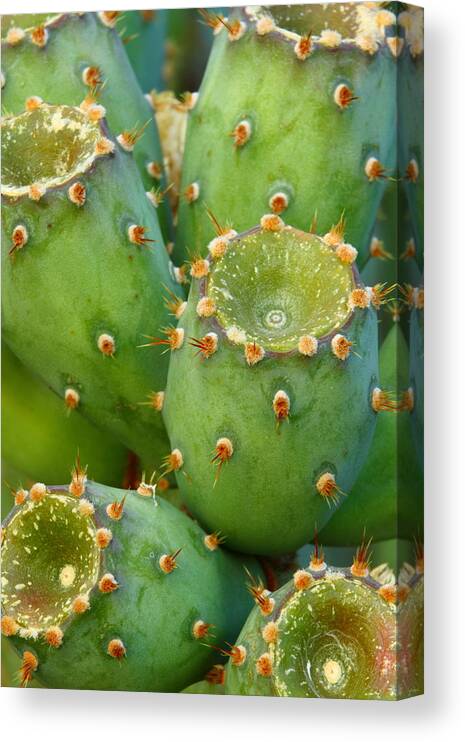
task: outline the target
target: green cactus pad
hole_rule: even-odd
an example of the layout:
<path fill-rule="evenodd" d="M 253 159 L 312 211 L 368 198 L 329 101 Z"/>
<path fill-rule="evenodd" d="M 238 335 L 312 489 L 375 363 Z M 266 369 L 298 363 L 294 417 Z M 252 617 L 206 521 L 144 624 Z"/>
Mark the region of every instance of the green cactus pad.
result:
<path fill-rule="evenodd" d="M 413 239 L 416 260 L 421 270 L 423 265 L 424 227 L 423 219 L 424 209 L 424 67 L 423 40 L 423 17 L 424 11 L 423 7 L 406 6 L 405 10 L 398 15 L 399 27 L 403 35 L 406 51 L 401 57 L 398 78 L 398 100 L 399 120 L 398 124 L 399 140 L 399 174 L 401 178 L 400 188 L 407 200 L 411 224 L 411 233 L 407 239 Z"/>
<path fill-rule="evenodd" d="M 206 680 L 203 680 L 189 686 L 182 691 L 182 693 L 187 694 L 217 695 L 224 695 L 224 685 L 220 683 L 213 683 Z"/>
<path fill-rule="evenodd" d="M 80 396 L 79 410 L 98 425 L 110 430 L 124 443 L 142 457 L 145 465 L 154 468 L 167 448 L 161 415 L 146 401 L 149 394 L 164 389 L 168 357 L 151 358 L 136 346 L 144 344 L 144 337 L 170 321 L 163 297 L 166 288 L 174 293 L 179 290 L 172 277 L 154 206 L 147 199 L 132 155 L 121 150 L 107 136 L 103 122 L 91 122 L 84 111 L 70 106 L 54 106 L 43 103 L 37 109 L 3 119 L 2 155 L 9 176 L 3 188 L 3 305 L 4 339 L 20 359 L 47 382 L 62 398 L 67 387 L 73 387 Z"/>
<path fill-rule="evenodd" d="M 179 691 L 205 674 L 214 662 L 215 650 L 208 645 L 234 640 L 252 604 L 246 588 L 243 564 L 260 575 L 260 568 L 253 559 L 237 559 L 220 548 L 212 550 L 206 546 L 204 533 L 197 524 L 163 500 L 88 483 L 81 499 L 68 494 L 67 489 L 54 488 L 39 499 L 33 488 L 24 504 L 13 511 L 5 523 L 2 550 L 3 573 L 6 587 L 2 596 L 3 626 L 18 652 L 31 652 L 38 663 L 34 676 L 47 687 L 152 691 Z M 195 635 L 195 627 L 198 621 L 208 624 L 204 635 Z"/>
<path fill-rule="evenodd" d="M 13 502 L 13 499 L 17 490 L 12 488 L 14 484 L 18 489 L 30 485 L 25 474 L 16 468 L 2 456 L 1 461 L 2 482 L 1 485 L 1 519 L 3 520 L 11 510 Z"/>
<path fill-rule="evenodd" d="M 265 615 L 259 604 L 254 608 L 235 644 L 242 648 L 245 660 L 240 664 L 231 659 L 227 665 L 225 694 L 339 698 L 382 700 L 395 700 L 405 694 L 414 695 L 420 692 L 419 686 L 399 689 L 398 646 L 397 628 L 402 620 L 400 616 L 409 600 L 409 587 L 382 584 L 373 579 L 364 567 L 364 575 L 357 576 L 352 573 L 353 568 L 340 570 L 328 569 L 324 563 L 318 571 L 307 569 L 296 572 L 293 580 L 268 597 L 271 604 Z M 421 668 L 421 652 L 416 644 L 422 628 L 410 619 L 402 619 L 414 635 L 409 638 L 412 660 Z"/>
<path fill-rule="evenodd" d="M 20 29 L 24 31 L 29 31 L 40 26 L 46 27 L 59 19 L 61 14 L 53 13 L 23 13 L 25 14 L 13 15 L 2 15 L 2 39 L 6 39 L 9 32 L 13 29 Z"/>
<path fill-rule="evenodd" d="M 307 229 L 316 214 L 320 233 L 328 231 L 344 211 L 347 221 L 347 239 L 359 249 L 361 263 L 367 258 L 372 226 L 389 175 L 395 174 L 395 128 L 397 61 L 392 43 L 396 17 L 377 4 L 370 10 L 359 3 L 345 16 L 331 5 L 316 5 L 246 10 L 227 21 L 227 28 L 220 24 L 196 105 L 189 118 L 181 193 L 196 182 L 200 197 L 181 201 L 175 257 L 180 261 L 190 252 L 204 254 L 212 234 L 205 203 L 220 221 L 244 231 L 272 206 L 285 212 L 286 219 L 300 229 Z M 300 43 L 309 46 L 308 54 L 298 52 Z M 235 136 L 241 124 L 247 125 L 242 137 Z"/>
<path fill-rule="evenodd" d="M 41 379 L 30 372 L 14 355 L 6 344 L 2 344 L 2 457 L 14 472 L 13 477 L 3 471 L 10 486 L 28 486 L 36 479 L 49 482 L 65 480 L 78 453 L 87 466 L 90 475 L 104 484 L 122 486 L 130 456 L 128 451 L 114 438 L 89 422 L 80 412 L 67 406 L 65 394 L 60 397 L 47 387 Z M 11 509 L 11 494 L 9 493 L 7 511 Z"/>
<path fill-rule="evenodd" d="M 411 410 L 411 418 L 413 437 L 417 454 L 417 459 L 422 469 L 424 465 L 424 315 L 423 302 L 421 301 L 420 305 L 413 306 L 410 313 L 410 388 L 412 395 L 413 407 Z M 417 297 L 423 293 L 423 288 L 417 288 L 415 294 Z"/>
<path fill-rule="evenodd" d="M 163 77 L 163 66 L 165 51 L 166 28 L 169 11 L 156 9 L 158 10 L 141 10 L 125 11 L 121 20 L 120 26 L 124 29 L 124 33 L 127 40 L 125 47 L 130 61 L 142 90 L 147 93 L 154 89 L 160 90 L 164 88 Z"/>
<path fill-rule="evenodd" d="M 399 685 L 399 697 L 407 697 L 422 694 L 424 683 L 424 581 L 421 573 L 413 576 L 409 574 L 412 585 L 407 600 L 400 606 L 398 627 Z"/>
<path fill-rule="evenodd" d="M 417 464 L 408 411 L 395 409 L 408 380 L 408 348 L 399 326 L 394 324 L 380 349 L 380 387 L 392 395 L 393 408 L 378 412 L 378 420 L 370 452 L 350 495 L 319 534 L 319 539 L 323 544 L 344 546 L 358 544 L 365 530 L 375 541 L 394 538 L 411 538 L 413 534 L 418 533 L 423 519 L 423 478 L 421 470 Z"/>
<path fill-rule="evenodd" d="M 2 687 L 14 687 L 17 685 L 18 669 L 18 656 L 11 642 L 6 637 L 2 636 L 1 639 L 1 683 Z M 31 678 L 27 686 L 33 688 L 38 688 L 42 687 L 36 678 Z"/>
<path fill-rule="evenodd" d="M 367 454 L 376 420 L 370 401 L 372 390 L 377 384 L 377 321 L 373 307 L 353 308 L 350 303 L 355 291 L 367 299 L 370 293 L 360 285 L 356 268 L 339 260 L 339 246 L 330 246 L 319 237 L 285 227 L 274 233 L 259 227 L 228 241 L 223 257 L 194 263 L 191 272 L 205 276 L 193 282 L 187 307 L 180 320 L 177 332 L 181 344 L 172 354 L 163 411 L 172 447 L 182 454 L 182 465 L 176 472 L 179 489 L 190 511 L 209 529 L 222 531 L 230 548 L 252 553 L 274 554 L 292 551 L 311 539 L 316 525 L 321 529 L 347 495 Z M 354 343 L 344 360 L 337 352 L 337 341 Z"/>
<path fill-rule="evenodd" d="M 133 145 L 134 156 L 146 190 L 167 186 L 163 173 L 163 160 L 156 126 L 150 104 L 145 100 L 116 29 L 116 24 L 124 25 L 124 17 L 120 13 L 104 22 L 106 14 L 88 13 L 65 13 L 56 15 L 5 16 L 2 20 L 2 68 L 5 78 L 5 84 L 2 90 L 2 105 L 7 114 L 18 114 L 24 109 L 25 101 L 32 96 L 38 96 L 49 103 L 79 106 L 88 95 L 95 95 L 95 102 L 105 107 L 109 125 L 115 137 L 123 132 L 135 132 L 143 127 L 143 132 Z M 47 35 L 45 44 L 42 48 L 32 41 L 32 32 L 42 24 Z M 161 223 L 166 236 L 170 234 L 168 205 L 164 203 L 160 210 Z M 16 27 L 24 28 L 25 37 L 14 44 L 8 42 L 8 31 Z M 83 79 L 87 68 L 95 72 L 91 83 L 87 85 Z M 156 162 L 158 178 L 152 177 L 146 166 Z"/>
<path fill-rule="evenodd" d="M 405 336 L 409 337 L 409 313 L 405 304 L 405 297 L 401 288 L 404 285 L 417 286 L 421 285 L 421 274 L 415 254 L 411 255 L 412 247 L 415 251 L 415 233 L 412 220 L 412 212 L 407 201 L 405 190 L 399 183 L 393 181 L 388 186 L 379 209 L 370 244 L 370 257 L 361 272 L 362 281 L 367 285 L 383 284 L 393 287 L 394 291 L 386 308 L 390 310 L 379 314 L 379 339 L 382 344 L 392 328 L 392 321 L 398 322 Z"/>
<path fill-rule="evenodd" d="M 167 25 L 165 47 L 165 59 L 163 69 L 164 84 L 167 89 L 172 90 L 180 96 L 186 91 L 198 91 L 205 71 L 213 40 L 211 29 L 203 16 L 206 11 L 198 8 L 184 8 L 182 9 L 171 9 L 167 12 Z M 209 7 L 207 13 L 224 16 L 226 9 L 221 7 L 213 8 Z"/>

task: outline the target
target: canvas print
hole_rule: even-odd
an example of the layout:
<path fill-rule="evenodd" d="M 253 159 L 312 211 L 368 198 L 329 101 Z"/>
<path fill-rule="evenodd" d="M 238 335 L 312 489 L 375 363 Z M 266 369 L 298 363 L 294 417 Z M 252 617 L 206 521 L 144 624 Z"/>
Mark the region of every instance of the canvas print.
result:
<path fill-rule="evenodd" d="M 105 11 L 2 16 L 2 684 L 14 687 L 144 691 L 311 698 L 396 700 L 423 693 L 423 10 L 398 1 L 198 9 Z"/>

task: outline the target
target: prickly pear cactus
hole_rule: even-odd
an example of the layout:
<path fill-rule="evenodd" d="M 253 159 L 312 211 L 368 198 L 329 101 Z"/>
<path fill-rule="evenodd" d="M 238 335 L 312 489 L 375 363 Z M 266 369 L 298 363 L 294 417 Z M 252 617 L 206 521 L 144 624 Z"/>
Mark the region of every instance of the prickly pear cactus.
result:
<path fill-rule="evenodd" d="M 424 465 L 424 288 L 420 286 L 413 288 L 409 286 L 407 292 L 409 304 L 410 339 L 410 384 L 404 391 L 404 399 L 406 408 L 411 414 L 412 431 L 419 463 L 422 469 Z"/>
<path fill-rule="evenodd" d="M 423 248 L 424 238 L 423 223 L 424 201 L 424 157 L 423 153 L 424 135 L 424 65 L 423 42 L 423 23 L 424 9 L 400 3 L 401 11 L 398 16 L 399 27 L 405 49 L 400 58 L 398 81 L 399 133 L 398 145 L 399 149 L 398 159 L 400 182 L 400 189 L 407 200 L 412 226 L 412 232 L 404 249 L 408 249 L 411 257 L 415 257 L 421 269 L 423 265 Z"/>
<path fill-rule="evenodd" d="M 212 664 L 216 653 L 208 646 L 213 632 L 217 641 L 233 641 L 253 603 L 247 593 L 242 562 L 252 570 L 260 569 L 254 560 L 236 559 L 217 546 L 213 548 L 208 536 L 189 518 L 155 496 L 153 486 L 142 484 L 137 492 L 122 491 L 87 482 L 77 473 L 69 487 L 48 489 L 41 483 L 32 487 L 22 505 L 12 511 L 3 528 L 2 560 L 4 584 L 2 595 L 2 632 L 10 637 L 21 657 L 18 661 L 22 685 L 36 677 L 48 687 L 152 691 L 178 691 L 202 676 Z"/>
<path fill-rule="evenodd" d="M 18 656 L 11 643 L 8 638 L 1 636 L 1 681 L 2 687 L 14 687 L 17 685 L 18 667 Z M 32 678 L 28 686 L 33 688 L 42 687 L 36 678 Z"/>
<path fill-rule="evenodd" d="M 348 240 L 359 248 L 361 262 L 367 257 L 371 229 L 388 177 L 395 175 L 395 87 L 398 47 L 395 34 L 395 15 L 377 3 L 355 3 L 351 4 L 259 7 L 235 15 L 227 21 L 209 16 L 216 38 L 188 130 L 181 192 L 185 194 L 180 206 L 176 256 L 180 260 L 190 251 L 204 254 L 211 234 L 205 203 L 223 221 L 240 231 L 257 222 L 263 211 L 274 210 L 300 229 L 308 229 L 313 216 L 318 215 L 318 228 L 325 233 L 344 210 L 348 221 Z"/>
<path fill-rule="evenodd" d="M 157 393 L 164 388 L 168 362 L 167 356 L 151 357 L 137 347 L 144 344 L 144 336 L 169 323 L 169 315 L 162 296 L 166 290 L 176 293 L 155 210 L 146 196 L 132 155 L 124 151 L 109 137 L 104 122 L 73 106 L 55 106 L 38 102 L 32 109 L 4 119 L 2 128 L 3 196 L 3 310 L 4 338 L 19 358 L 64 398 L 73 389 L 80 410 L 97 424 L 112 431 L 119 439 L 144 459 L 144 465 L 153 467 L 167 448 Z"/>
<path fill-rule="evenodd" d="M 369 249 L 370 257 L 361 272 L 363 280 L 370 285 L 380 282 L 386 282 L 390 284 L 401 283 L 409 283 L 417 286 L 421 278 L 421 272 L 415 259 L 414 232 L 411 211 L 404 191 L 397 182 L 390 182 L 386 190 L 378 212 L 371 237 Z M 385 321 L 386 328 L 390 326 L 390 322 Z"/>
<path fill-rule="evenodd" d="M 70 470 L 70 464 L 79 452 L 82 460 L 87 462 L 89 474 L 106 484 L 122 486 L 132 458 L 127 449 L 109 435 L 92 424 L 79 413 L 79 394 L 69 386 L 61 398 L 50 390 L 39 377 L 32 374 L 13 354 L 6 344 L 2 344 L 2 456 L 9 466 L 21 473 L 21 485 L 26 486 L 37 478 L 41 481 L 57 482 L 66 480 Z M 3 473 L 11 486 L 17 483 Z M 11 510 L 11 496 L 8 509 Z"/>
<path fill-rule="evenodd" d="M 399 575 L 399 582 L 402 590 L 407 590 L 407 599 L 403 603 L 398 614 L 398 665 L 399 697 L 403 698 L 423 694 L 424 678 L 424 591 L 423 568 L 423 547 L 417 547 L 417 559 L 415 567 L 405 562 Z"/>
<path fill-rule="evenodd" d="M 179 488 L 190 510 L 207 528 L 220 529 L 229 547 L 251 553 L 269 554 L 293 551 L 311 538 L 316 524 L 321 529 L 349 493 L 368 452 L 376 419 L 371 397 L 378 384 L 377 321 L 374 305 L 380 299 L 376 289 L 362 287 L 354 262 L 357 250 L 343 242 L 340 223 L 323 238 L 285 226 L 277 215 L 266 215 L 259 226 L 236 237 L 223 231 L 211 242 L 209 259 L 198 259 L 191 263 L 192 284 L 188 303 L 177 328 L 169 330 L 166 342 L 172 353 L 163 411 L 173 451 L 165 467 L 175 471 Z"/>
<path fill-rule="evenodd" d="M 10 114 L 17 114 L 24 110 L 25 101 L 38 97 L 52 104 L 67 104 L 89 108 L 94 106 L 92 115 L 97 116 L 105 111 L 110 128 L 118 140 L 118 146 L 133 153 L 146 190 L 164 190 L 167 184 L 163 172 L 163 162 L 158 135 L 149 102 L 145 100 L 116 29 L 124 27 L 124 16 L 119 11 L 94 13 L 68 13 L 52 15 L 26 15 L 4 16 L 2 24 L 2 70 L 5 82 L 2 91 L 2 103 L 4 110 Z M 170 234 L 169 212 L 165 203 L 160 209 L 161 221 L 166 235 Z"/>
<path fill-rule="evenodd" d="M 208 673 L 208 679 L 200 681 L 185 688 L 181 693 L 188 694 L 224 695 L 224 681 L 225 673 L 223 665 L 215 665 Z"/>
<path fill-rule="evenodd" d="M 423 581 L 422 514 L 423 416 L 423 10 L 398 2 L 346 2 L 201 10 L 113 11 L 11 15 L 2 18 L 2 257 L 3 385 L 2 534 L 2 682 L 7 685 L 114 690 L 395 700 L 423 691 Z"/>
<path fill-rule="evenodd" d="M 163 73 L 165 87 L 180 95 L 186 91 L 198 90 L 204 74 L 213 40 L 211 29 L 209 24 L 210 14 L 224 16 L 227 9 L 216 7 L 207 10 L 193 8 L 173 9 L 168 12 Z"/>
<path fill-rule="evenodd" d="M 128 56 L 142 90 L 147 93 L 154 89 L 160 90 L 164 87 L 163 74 L 166 30 L 168 11 L 164 10 L 134 10 L 125 12 L 120 16 L 119 26 L 125 34 L 123 38 Z"/>
<path fill-rule="evenodd" d="M 23 479 L 27 479 L 22 472 L 17 469 L 2 457 L 1 462 L 2 479 L 1 486 L 1 516 L 2 520 L 5 518 L 11 509 L 13 502 L 13 498 L 16 494 L 15 486 L 22 488 L 24 483 L 27 487 L 27 482 L 23 483 Z"/>
<path fill-rule="evenodd" d="M 409 584 L 395 583 L 393 574 L 384 565 L 370 574 L 366 544 L 358 550 L 351 568 L 337 570 L 327 567 L 322 558 L 313 557 L 308 568 L 297 571 L 291 581 L 275 593 L 269 594 L 258 584 L 250 586 L 257 603 L 234 645 L 226 670 L 225 693 L 232 694 L 391 700 L 421 692 L 422 649 L 418 642 L 422 626 L 415 620 L 422 599 L 414 586 L 414 597 L 410 597 L 411 589 L 422 577 L 409 575 Z M 408 673 L 415 673 L 416 684 L 399 682 L 402 672 L 398 667 L 399 651 L 409 666 Z M 405 627 L 399 640 L 397 633 L 397 621 Z"/>
<path fill-rule="evenodd" d="M 375 541 L 394 538 L 409 538 L 420 530 L 423 519 L 423 479 L 421 470 L 417 463 L 409 418 L 411 414 L 405 405 L 404 393 L 408 385 L 409 352 L 399 324 L 394 323 L 380 350 L 380 387 L 375 395 L 375 403 L 378 409 L 378 421 L 370 451 L 360 474 L 350 493 L 318 537 L 322 543 L 342 546 L 359 543 L 365 529 L 369 532 Z"/>

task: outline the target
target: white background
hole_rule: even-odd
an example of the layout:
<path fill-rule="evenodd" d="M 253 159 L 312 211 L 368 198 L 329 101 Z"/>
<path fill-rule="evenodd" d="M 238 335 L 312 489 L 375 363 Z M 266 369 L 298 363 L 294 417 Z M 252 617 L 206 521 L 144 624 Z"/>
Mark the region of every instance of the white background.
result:
<path fill-rule="evenodd" d="M 141 740 L 149 742 L 153 739 L 221 742 L 270 739 L 331 741 L 391 740 L 456 740 L 463 722 L 465 702 L 464 664 L 465 604 L 464 598 L 465 514 L 464 460 L 465 316 L 465 195 L 464 182 L 465 82 L 464 78 L 465 4 L 462 0 L 423 0 L 426 14 L 426 237 L 427 255 L 426 296 L 427 335 L 426 354 L 427 405 L 426 424 L 427 517 L 426 530 L 427 578 L 427 613 L 426 696 L 398 703 L 221 697 L 1 689 L 0 696 L 3 738 L 53 742 Z M 3 13 L 103 9 L 93 0 L 28 0 L 3 0 Z M 104 2 L 106 9 L 195 6 L 202 2 L 170 2 L 135 0 Z"/>

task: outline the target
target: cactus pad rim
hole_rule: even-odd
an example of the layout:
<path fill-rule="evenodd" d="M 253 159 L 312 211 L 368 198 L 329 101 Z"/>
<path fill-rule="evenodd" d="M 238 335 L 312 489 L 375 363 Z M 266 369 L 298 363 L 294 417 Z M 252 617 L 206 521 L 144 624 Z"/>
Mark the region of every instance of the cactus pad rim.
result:
<path fill-rule="evenodd" d="M 96 539 L 97 527 L 93 519 L 88 517 L 81 501 L 67 493 L 63 487 L 53 492 L 46 490 L 44 485 L 36 484 L 25 503 L 14 508 L 2 526 L 3 539 L 2 548 L 3 581 L 2 590 L 2 613 L 11 617 L 25 634 L 33 636 L 53 626 L 63 625 L 72 615 L 76 600 L 86 601 L 88 594 L 96 585 L 101 565 L 101 557 Z M 14 576 L 14 586 L 9 586 L 11 572 Z"/>
<path fill-rule="evenodd" d="M 34 14 L 16 14 L 10 13 L 2 18 L 17 18 L 21 20 L 18 26 L 11 26 L 7 29 L 7 34 L 1 38 L 1 44 L 15 46 L 20 43 L 23 39 L 32 41 L 33 34 L 36 29 L 41 28 L 47 32 L 52 31 L 57 29 L 65 23 L 75 18 L 80 18 L 86 15 L 96 15 L 102 25 L 110 30 L 113 29 L 118 19 L 123 16 L 123 11 L 104 11 L 100 12 L 84 11 L 64 11 L 66 12 Z M 24 25 L 23 17 L 27 18 L 32 15 L 35 17 L 43 17 L 44 22 Z M 21 36 L 17 39 L 10 41 L 8 37 L 8 32 L 11 28 L 14 31 L 18 30 L 22 32 Z M 4 28 L 6 28 L 6 23 L 4 23 Z"/>
<path fill-rule="evenodd" d="M 4 178 L 1 188 L 2 196 L 15 199 L 31 194 L 31 187 L 36 187 L 42 191 L 60 188 L 71 182 L 75 178 L 88 172 L 99 158 L 98 146 L 103 139 L 109 145 L 104 155 L 112 151 L 113 143 L 105 139 L 105 129 L 101 121 L 92 121 L 79 107 L 63 105 L 51 105 L 41 102 L 33 109 L 2 119 L 2 154 Z M 50 162 L 39 159 L 47 150 L 46 143 L 47 138 L 51 146 Z M 23 162 L 21 177 L 15 183 L 12 175 L 18 176 L 18 162 Z M 68 160 L 59 162 L 66 150 L 68 154 Z M 24 157 L 24 151 L 30 154 L 29 158 Z M 4 182 L 8 178 L 14 182 Z M 66 140 L 60 141 L 65 134 Z"/>
<path fill-rule="evenodd" d="M 362 284 L 355 264 L 345 265 L 338 259 L 333 248 L 317 235 L 287 225 L 275 232 L 268 231 L 259 225 L 229 239 L 227 252 L 218 260 L 208 257 L 209 270 L 207 275 L 201 278 L 199 290 L 203 301 L 212 301 L 215 307 L 214 328 L 230 340 L 231 327 L 243 332 L 248 340 L 259 343 L 266 354 L 277 355 L 295 353 L 301 336 L 316 337 L 318 342 L 326 342 L 349 326 L 354 314 L 354 308 L 349 306 L 350 293 Z M 241 309 L 256 314 L 255 309 L 261 305 L 259 293 L 250 293 L 248 302 L 246 295 L 242 297 L 242 305 L 238 314 L 234 314 L 234 299 L 228 288 L 228 283 L 232 283 L 240 290 L 244 275 L 243 268 L 234 272 L 229 264 L 235 246 L 244 248 L 246 258 L 248 250 L 256 249 L 263 252 L 265 260 L 270 262 L 271 268 L 268 274 L 268 281 L 279 272 L 272 265 L 269 248 L 274 240 L 279 246 L 279 241 L 290 239 L 294 243 L 300 240 L 303 250 L 307 249 L 309 259 L 313 248 L 318 248 L 325 263 L 329 281 L 326 304 L 313 301 L 307 285 L 297 286 L 292 304 L 297 313 L 301 312 L 301 326 L 297 327 L 283 309 L 268 307 L 261 318 L 249 317 L 253 322 L 240 322 Z M 303 259 L 295 246 L 283 246 L 283 252 L 289 256 L 282 260 L 281 266 L 289 267 L 290 257 L 299 262 Z M 326 311 L 325 319 L 311 323 L 305 315 L 305 308 L 310 314 L 313 306 L 315 313 L 319 310 L 320 317 Z M 262 236 L 263 246 L 255 240 L 255 245 L 247 247 L 247 241 L 253 241 L 256 236 Z M 334 310 L 336 283 L 340 283 L 337 309 Z M 221 280 L 223 287 L 218 286 L 217 278 L 221 271 L 225 274 Z M 253 287 L 256 270 L 248 272 Z M 324 288 L 321 284 L 314 289 L 318 295 Z M 263 300 L 266 305 L 271 300 L 264 292 Z M 304 312 L 294 299 L 302 299 Z M 287 303 L 290 292 L 286 289 Z M 294 271 L 290 268 L 289 273 L 291 277 Z M 243 259 L 239 257 L 238 266 Z M 252 332 L 251 326 L 256 321 Z M 254 266 L 257 261 L 252 259 Z M 333 311 L 330 317 L 330 307 Z"/>
<path fill-rule="evenodd" d="M 353 28 L 347 28 L 348 33 L 342 33 L 347 19 L 341 19 L 343 23 L 340 32 L 325 23 L 324 27 L 315 31 L 314 19 L 309 19 L 310 28 L 300 22 L 302 34 L 285 27 L 285 19 L 274 17 L 279 9 L 294 6 L 278 5 L 246 6 L 242 15 L 261 37 L 270 36 L 277 41 L 293 44 L 296 57 L 303 62 L 313 52 L 315 43 L 319 49 L 351 51 L 357 49 L 372 56 L 387 47 L 395 59 L 399 57 L 405 47 L 408 47 L 412 57 L 419 56 L 423 51 L 422 37 L 423 33 L 422 17 L 411 10 L 399 14 L 398 25 L 396 15 L 384 7 L 382 3 L 354 3 L 344 3 L 345 10 L 352 5 L 359 18 L 352 18 Z M 230 32 L 230 40 L 234 40 L 234 34 Z M 338 4 L 334 4 L 333 9 L 338 11 Z M 312 12 L 310 7 L 306 12 Z"/>
<path fill-rule="evenodd" d="M 353 609 L 357 603 L 361 614 L 363 609 L 359 603 L 360 597 L 364 597 L 366 612 L 370 616 L 370 603 L 383 605 L 386 611 L 394 613 L 396 608 L 391 604 L 386 604 L 371 586 L 357 580 L 338 579 L 336 572 L 333 577 L 329 571 L 324 581 L 320 575 L 307 590 L 297 590 L 282 606 L 275 621 L 278 631 L 277 640 L 270 645 L 270 652 L 273 662 L 273 676 L 278 695 L 295 695 L 292 687 L 296 680 L 288 673 L 288 664 L 295 651 L 292 644 L 295 640 L 299 619 L 305 624 L 306 618 L 313 627 L 317 620 L 317 615 L 301 608 L 300 604 L 307 603 L 311 594 L 315 593 L 316 598 L 314 609 L 321 610 L 321 592 L 330 594 L 338 589 L 346 592 Z M 349 682 L 357 652 L 363 653 L 363 646 L 349 632 L 333 629 L 318 648 L 312 662 L 301 668 L 302 675 L 315 695 L 337 696 L 343 694 L 345 684 Z M 394 662 L 393 634 L 383 647 L 383 652 L 390 663 Z M 343 598 L 339 610 L 343 615 L 345 608 Z M 368 629 L 373 630 L 371 619 L 367 618 Z M 356 602 L 351 595 L 360 592 Z M 322 636 L 317 636 L 312 639 L 321 642 Z M 293 626 L 292 636 L 286 627 Z M 368 632 L 361 632 L 361 638 Z M 331 606 L 330 614 L 335 608 Z M 364 677 L 361 682 L 366 682 Z"/>
<path fill-rule="evenodd" d="M 297 570 L 290 581 L 271 594 L 253 579 L 249 587 L 257 604 L 237 640 L 248 649 L 246 666 L 236 667 L 230 660 L 226 672 L 226 693 L 249 694 L 250 683 L 259 695 L 302 697 L 352 698 L 393 700 L 410 695 L 413 688 L 422 686 L 422 649 L 416 626 L 423 599 L 423 564 L 416 551 L 416 565 L 405 563 L 397 574 L 385 563 L 370 570 L 368 550 L 369 542 L 363 543 L 356 553 L 351 567 L 328 567 L 315 551 L 308 567 Z"/>

